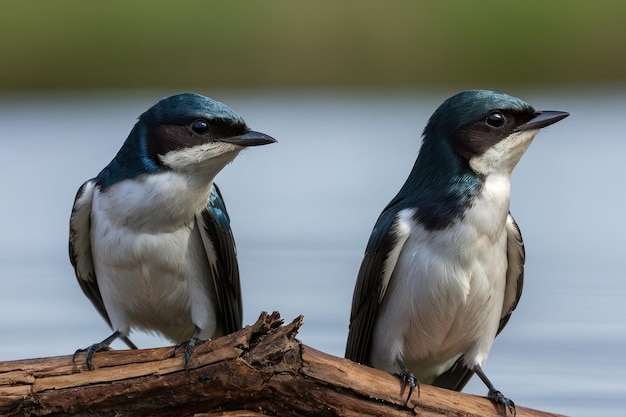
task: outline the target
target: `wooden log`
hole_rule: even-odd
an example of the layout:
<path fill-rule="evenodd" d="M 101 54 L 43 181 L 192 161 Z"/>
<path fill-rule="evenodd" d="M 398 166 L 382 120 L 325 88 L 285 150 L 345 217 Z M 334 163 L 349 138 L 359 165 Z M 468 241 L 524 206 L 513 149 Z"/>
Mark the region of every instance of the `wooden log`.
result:
<path fill-rule="evenodd" d="M 186 374 L 181 353 L 173 355 L 174 347 L 98 352 L 93 357 L 94 371 L 87 371 L 81 354 L 73 364 L 71 356 L 65 356 L 13 361 L 0 363 L 0 416 L 157 416 L 236 417 L 273 415 L 282 416 L 346 416 L 369 415 L 402 416 L 501 416 L 503 410 L 485 398 L 422 385 L 419 398 L 416 390 L 407 402 L 407 391 L 396 376 L 329 355 L 302 344 L 295 338 L 303 319 L 301 315 L 285 327 L 279 313 L 262 313 L 256 323 L 237 332 L 196 346 Z M 517 416 L 556 416 L 552 414 L 517 406 Z"/>

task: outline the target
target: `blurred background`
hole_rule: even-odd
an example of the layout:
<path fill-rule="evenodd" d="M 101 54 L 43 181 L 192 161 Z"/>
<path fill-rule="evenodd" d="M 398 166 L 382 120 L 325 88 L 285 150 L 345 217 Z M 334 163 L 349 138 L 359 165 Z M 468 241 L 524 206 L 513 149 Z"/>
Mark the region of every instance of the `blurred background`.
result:
<path fill-rule="evenodd" d="M 618 1 L 591 2 L 401 1 L 234 2 L 90 2 L 7 2 L 0 15 L 0 191 L 0 361 L 67 354 L 107 337 L 110 331 L 78 287 L 67 254 L 68 220 L 76 189 L 112 160 L 140 113 L 165 96 L 189 90 L 223 101 L 241 114 L 252 128 L 277 137 L 279 144 L 247 150 L 217 177 L 228 207 L 239 251 L 246 325 L 255 321 L 261 311 L 279 310 L 286 320 L 306 315 L 300 338 L 306 344 L 335 355 L 343 356 L 353 287 L 365 245 L 378 214 L 402 185 L 418 153 L 421 132 L 433 110 L 446 98 L 462 89 L 481 88 L 500 90 L 524 99 L 538 109 L 570 111 L 572 116 L 541 132 L 514 172 L 511 209 L 524 234 L 527 256 L 524 294 L 515 314 L 493 347 L 485 370 L 497 387 L 520 405 L 571 415 L 622 415 L 626 404 L 626 284 L 623 270 L 626 203 L 624 197 L 626 143 L 623 131 L 626 102 L 626 3 Z M 139 333 L 132 338 L 141 347 L 168 345 L 166 340 Z M 476 377 L 464 391 L 482 395 L 487 391 Z"/>

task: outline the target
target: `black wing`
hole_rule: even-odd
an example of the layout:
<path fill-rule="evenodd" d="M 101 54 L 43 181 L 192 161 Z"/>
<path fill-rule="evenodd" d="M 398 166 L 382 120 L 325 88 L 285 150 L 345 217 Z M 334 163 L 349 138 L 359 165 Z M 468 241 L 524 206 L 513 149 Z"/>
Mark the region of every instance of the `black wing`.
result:
<path fill-rule="evenodd" d="M 77 193 L 70 218 L 69 245 L 69 256 L 74 269 L 79 284 L 84 293 L 89 299 L 100 314 L 111 328 L 111 322 L 103 302 L 96 278 L 95 270 L 93 261 L 90 232 L 91 220 L 91 213 L 93 197 L 96 184 L 94 178 L 84 183 L 79 189 Z M 136 345 L 127 337 L 120 337 L 131 349 L 137 349 Z"/>
<path fill-rule="evenodd" d="M 400 249 L 397 245 L 403 245 L 407 236 L 401 236 L 396 229 L 395 225 L 397 221 L 395 209 L 388 207 L 379 217 L 370 237 L 358 275 L 354 291 L 352 305 L 348 338 L 347 343 L 345 357 L 356 362 L 369 365 L 372 333 L 379 307 L 387 289 Z"/>
<path fill-rule="evenodd" d="M 209 261 L 211 274 L 211 283 L 215 288 L 219 312 L 218 316 L 224 334 L 228 334 L 241 329 L 243 316 L 240 281 L 235 242 L 230 225 L 230 220 L 225 205 L 218 187 L 214 184 L 207 206 L 197 218 L 198 225 Z"/>
<path fill-rule="evenodd" d="M 507 249 L 508 267 L 506 277 L 506 283 L 502 313 L 496 337 L 501 332 L 508 322 L 513 311 L 516 307 L 518 303 L 522 293 L 524 273 L 525 251 L 520 229 L 509 212 L 506 225 L 507 235 Z M 436 378 L 433 385 L 457 391 L 461 391 L 473 375 L 475 373 L 464 365 L 464 358 L 462 355 L 450 369 Z"/>

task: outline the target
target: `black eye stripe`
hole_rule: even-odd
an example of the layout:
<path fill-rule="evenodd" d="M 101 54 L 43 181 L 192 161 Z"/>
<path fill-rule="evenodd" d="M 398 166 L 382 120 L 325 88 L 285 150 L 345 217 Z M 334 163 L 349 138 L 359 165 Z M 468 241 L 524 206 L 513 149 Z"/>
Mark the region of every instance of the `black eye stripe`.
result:
<path fill-rule="evenodd" d="M 492 127 L 497 128 L 501 127 L 505 124 L 506 120 L 502 112 L 498 111 L 493 111 L 486 117 L 485 122 L 488 125 Z"/>

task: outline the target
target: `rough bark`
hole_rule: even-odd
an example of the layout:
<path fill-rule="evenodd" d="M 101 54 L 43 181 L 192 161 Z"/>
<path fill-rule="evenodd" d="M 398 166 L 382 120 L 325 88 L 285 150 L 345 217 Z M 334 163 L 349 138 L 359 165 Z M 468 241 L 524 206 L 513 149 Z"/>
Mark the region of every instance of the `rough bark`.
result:
<path fill-rule="evenodd" d="M 236 417 L 269 415 L 288 416 L 347 416 L 368 415 L 403 416 L 502 416 L 502 409 L 484 398 L 422 385 L 420 397 L 416 390 L 407 402 L 407 391 L 396 376 L 320 352 L 303 344 L 295 338 L 303 319 L 301 315 L 285 327 L 278 313 L 262 313 L 257 322 L 235 333 L 196 346 L 186 373 L 181 352 L 174 356 L 172 347 L 151 349 L 98 352 L 93 357 L 94 371 L 87 371 L 81 354 L 73 364 L 71 356 L 32 359 L 0 363 L 0 415 L 5 416 L 220 416 Z M 517 406 L 517 416 L 552 416 L 556 415 Z"/>

